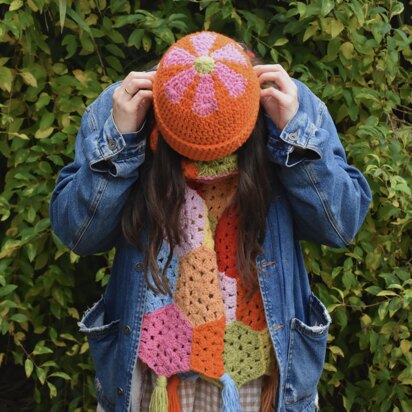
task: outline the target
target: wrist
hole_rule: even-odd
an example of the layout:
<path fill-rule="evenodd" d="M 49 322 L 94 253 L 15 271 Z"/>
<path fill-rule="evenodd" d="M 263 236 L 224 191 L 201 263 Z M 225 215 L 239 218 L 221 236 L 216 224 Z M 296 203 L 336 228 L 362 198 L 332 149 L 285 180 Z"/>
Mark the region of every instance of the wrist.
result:
<path fill-rule="evenodd" d="M 113 110 L 111 111 L 112 121 L 116 129 L 120 135 L 132 134 L 134 133 L 135 134 L 140 133 L 145 125 L 146 122 L 145 119 L 135 127 L 131 127 L 123 129 L 124 128 L 120 128 L 116 122 L 116 121 L 113 114 Z"/>

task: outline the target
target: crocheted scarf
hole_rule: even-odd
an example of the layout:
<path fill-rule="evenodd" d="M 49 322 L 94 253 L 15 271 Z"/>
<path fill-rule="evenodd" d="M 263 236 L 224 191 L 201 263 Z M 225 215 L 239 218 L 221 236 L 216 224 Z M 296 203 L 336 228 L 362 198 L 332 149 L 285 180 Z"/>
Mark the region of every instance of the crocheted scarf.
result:
<path fill-rule="evenodd" d="M 233 201 L 238 185 L 237 157 L 234 153 L 223 159 L 209 162 L 182 161 L 182 167 L 187 181 L 184 205 L 182 209 L 181 222 L 187 239 L 174 249 L 173 258 L 167 273 L 172 296 L 155 293 L 148 288 L 138 357 L 158 375 L 157 382 L 151 398 L 150 412 L 180 411 L 177 387 L 180 379 L 192 379 L 200 376 L 222 387 L 222 412 L 237 412 L 241 410 L 238 389 L 244 384 L 264 375 L 273 375 L 275 361 L 265 316 L 263 304 L 259 289 L 251 298 L 246 299 L 247 291 L 241 281 L 236 268 L 236 245 L 238 222 L 238 215 Z M 158 256 L 159 267 L 165 264 L 169 250 L 166 244 Z"/>

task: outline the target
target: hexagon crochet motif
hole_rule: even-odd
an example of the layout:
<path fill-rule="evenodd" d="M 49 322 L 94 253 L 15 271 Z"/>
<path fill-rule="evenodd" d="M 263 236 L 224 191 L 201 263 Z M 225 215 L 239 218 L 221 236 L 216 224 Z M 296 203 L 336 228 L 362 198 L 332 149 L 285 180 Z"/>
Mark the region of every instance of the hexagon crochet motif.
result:
<path fill-rule="evenodd" d="M 266 322 L 262 299 L 259 289 L 249 298 L 236 268 L 236 245 L 239 220 L 235 205 L 233 185 L 237 186 L 237 176 L 230 175 L 224 179 L 200 180 L 187 185 L 181 216 L 181 226 L 186 236 L 184 240 L 175 250 L 171 265 L 166 272 L 173 295 L 167 296 L 149 291 L 147 295 L 146 310 L 143 321 L 139 356 L 157 375 L 169 377 L 176 374 L 182 379 L 198 375 L 220 383 L 229 379 L 238 387 L 265 374 L 269 376 L 275 369 L 275 360 L 270 337 Z M 166 259 L 168 251 L 166 247 L 159 255 L 160 261 Z M 209 223 L 212 214 L 218 224 L 214 228 Z M 193 172 L 193 163 L 187 170 Z M 213 201 L 216 195 L 218 202 Z"/>

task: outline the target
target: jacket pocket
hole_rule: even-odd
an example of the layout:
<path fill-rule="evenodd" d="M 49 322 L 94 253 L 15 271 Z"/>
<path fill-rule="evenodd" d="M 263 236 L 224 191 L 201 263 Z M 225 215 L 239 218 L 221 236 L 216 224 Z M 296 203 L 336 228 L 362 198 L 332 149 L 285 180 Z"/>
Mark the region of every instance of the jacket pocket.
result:
<path fill-rule="evenodd" d="M 119 326 L 120 320 L 115 320 L 105 323 L 105 311 L 103 295 L 91 308 L 84 312 L 82 319 L 78 322 L 79 330 L 87 336 L 88 341 L 93 362 L 95 367 L 96 373 L 94 384 L 95 384 L 96 395 L 99 401 L 105 408 L 109 410 L 114 406 L 116 394 L 116 389 L 114 372 L 116 369 L 116 362 Z"/>
<path fill-rule="evenodd" d="M 309 305 L 307 314 L 308 324 L 297 318 L 291 319 L 289 348 L 287 368 L 285 384 L 285 402 L 288 406 L 287 411 L 296 411 L 307 410 L 306 408 L 317 399 L 317 385 L 323 370 L 327 343 L 328 330 L 331 322 L 330 316 L 322 302 L 312 293 L 309 300 Z"/>

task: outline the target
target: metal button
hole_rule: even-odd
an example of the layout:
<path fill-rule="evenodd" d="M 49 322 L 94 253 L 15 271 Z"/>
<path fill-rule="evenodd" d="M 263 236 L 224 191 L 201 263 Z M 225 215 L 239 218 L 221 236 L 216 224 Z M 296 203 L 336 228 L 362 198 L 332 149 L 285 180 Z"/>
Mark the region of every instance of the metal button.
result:
<path fill-rule="evenodd" d="M 295 141 L 298 139 L 298 131 L 294 131 L 296 132 L 289 133 L 288 136 L 290 140 Z"/>
<path fill-rule="evenodd" d="M 111 137 L 110 136 L 107 140 L 110 151 L 111 149 L 112 151 L 116 149 L 117 145 L 115 140 Z"/>
<path fill-rule="evenodd" d="M 130 335 L 131 331 L 131 329 L 129 325 L 126 325 L 124 328 L 124 334 L 126 335 Z"/>
<path fill-rule="evenodd" d="M 118 387 L 117 389 L 117 393 L 120 397 L 121 396 L 124 394 L 124 390 L 120 387 Z"/>
<path fill-rule="evenodd" d="M 140 262 L 135 265 L 135 270 L 140 272 L 144 270 L 144 266 L 143 263 Z"/>

